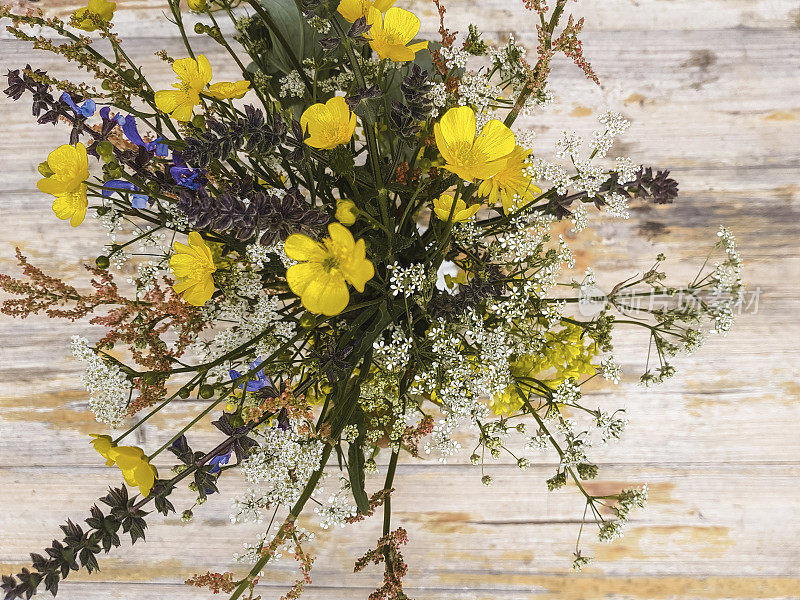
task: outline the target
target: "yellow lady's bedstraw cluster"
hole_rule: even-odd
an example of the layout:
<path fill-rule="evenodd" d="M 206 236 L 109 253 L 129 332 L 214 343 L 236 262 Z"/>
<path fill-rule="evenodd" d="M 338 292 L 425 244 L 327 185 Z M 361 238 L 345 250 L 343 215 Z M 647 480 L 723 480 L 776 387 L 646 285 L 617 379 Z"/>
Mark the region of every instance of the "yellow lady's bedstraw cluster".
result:
<path fill-rule="evenodd" d="M 592 375 L 597 371 L 592 362 L 599 352 L 596 342 L 586 336 L 583 327 L 567 322 L 559 332 L 545 332 L 545 341 L 541 352 L 522 356 L 511 363 L 511 374 L 515 380 L 520 381 L 536 379 L 553 390 L 570 378 L 576 381 L 586 375 Z M 493 397 L 490 401 L 490 406 L 496 414 L 513 414 L 524 406 L 523 396 L 517 387 L 517 383 L 512 383 L 504 392 Z"/>

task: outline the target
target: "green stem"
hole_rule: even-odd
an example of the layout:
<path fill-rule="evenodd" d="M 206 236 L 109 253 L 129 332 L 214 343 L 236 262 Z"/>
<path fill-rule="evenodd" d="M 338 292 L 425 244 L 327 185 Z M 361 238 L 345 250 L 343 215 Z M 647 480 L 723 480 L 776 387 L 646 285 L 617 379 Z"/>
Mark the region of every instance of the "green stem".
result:
<path fill-rule="evenodd" d="M 365 110 L 366 116 L 364 120 L 364 132 L 367 139 L 369 157 L 375 182 L 376 188 L 380 190 L 384 186 L 380 165 L 380 159 L 377 142 L 374 129 L 375 121 L 370 109 Z M 332 25 L 340 37 L 342 47 L 344 48 L 352 69 L 358 86 L 360 90 L 366 89 L 366 83 L 357 58 L 352 48 L 352 42 L 347 36 L 338 20 L 335 14 L 331 21 Z"/>

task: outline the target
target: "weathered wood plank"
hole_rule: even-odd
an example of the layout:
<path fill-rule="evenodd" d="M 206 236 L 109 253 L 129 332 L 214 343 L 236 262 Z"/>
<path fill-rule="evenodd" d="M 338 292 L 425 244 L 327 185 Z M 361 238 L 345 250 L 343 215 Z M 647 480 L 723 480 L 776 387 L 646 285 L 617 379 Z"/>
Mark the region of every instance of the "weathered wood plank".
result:
<path fill-rule="evenodd" d="M 798 575 L 792 569 L 800 550 L 796 532 L 800 524 L 800 499 L 794 494 L 800 465 L 694 466 L 690 469 L 642 465 L 633 475 L 629 466 L 609 467 L 603 480 L 588 484 L 593 491 L 604 492 L 649 481 L 652 508 L 634 513 L 625 538 L 611 545 L 592 541 L 593 532 L 588 529 L 584 548 L 600 559 L 589 572 L 614 577 L 625 575 L 746 576 Z M 497 577 L 512 573 L 508 586 L 523 591 L 539 574 L 569 572 L 569 557 L 583 505 L 574 488 L 549 494 L 541 481 L 551 470 L 536 468 L 524 473 L 511 466 L 494 469 L 496 488 L 486 488 L 463 466 L 399 466 L 392 522 L 409 530 L 408 556 L 415 556 L 409 575 L 412 587 L 427 580 L 443 587 L 457 573 Z M 145 570 L 166 560 L 167 568 L 155 568 L 151 578 L 158 582 L 179 581 L 196 570 L 236 568 L 229 555 L 240 550 L 241 540 L 252 540 L 261 528 L 254 524 L 232 526 L 228 521 L 228 497 L 213 495 L 207 504 L 195 509 L 196 521 L 188 526 L 175 517 L 152 517 L 148 543 L 113 551 L 108 560 L 108 569 L 94 575 L 76 574 L 75 580 L 140 580 L 147 577 Z M 102 470 L 68 466 L 43 472 L 36 468 L 2 468 L 0 476 L 13 484 L 10 500 L 17 503 L 16 515 L 27 524 L 23 532 L 4 521 L 1 531 L 4 541 L 0 562 L 24 562 L 29 551 L 49 542 L 56 527 L 66 516 L 83 519 L 87 497 L 94 497 L 108 479 Z M 315 565 L 317 582 L 347 586 L 351 564 L 380 533 L 379 518 L 350 527 L 323 532 L 308 546 L 318 556 Z M 67 484 L 71 493 L 60 498 L 58 511 L 42 512 L 39 505 L 29 502 L 31 491 L 38 497 L 51 497 Z M 283 581 L 294 566 L 286 559 L 266 581 Z M 180 490 L 174 500 L 176 507 L 191 505 L 188 493 Z M 770 539 L 769 548 L 742 523 L 749 523 Z M 245 486 L 233 475 L 226 488 L 241 493 Z M 685 562 L 670 559 L 678 554 L 699 559 Z M 377 474 L 368 481 L 370 487 L 381 486 Z M 775 511 L 785 511 L 780 523 L 771 518 Z M 302 518 L 302 525 L 315 528 Z"/>
<path fill-rule="evenodd" d="M 800 21 L 797 4 L 792 0 L 672 0 L 667 4 L 660 0 L 583 0 L 578 4 L 569 5 L 567 9 L 578 17 L 586 17 L 586 31 L 606 30 L 623 32 L 644 30 L 671 31 L 718 29 L 788 29 L 797 28 Z M 465 31 L 470 23 L 475 23 L 484 31 L 515 31 L 536 26 L 533 15 L 524 11 L 521 0 L 449 0 L 444 4 L 447 8 L 447 24 L 450 29 Z M 162 36 L 172 36 L 172 29 L 165 21 L 164 14 L 167 4 L 162 0 L 119 0 L 115 21 L 118 29 L 131 37 L 148 37 L 156 27 Z M 423 21 L 422 30 L 432 34 L 437 30 L 438 16 L 431 0 L 399 0 L 396 5 L 414 11 Z M 45 0 L 35 4 L 51 14 L 66 18 L 76 9 L 87 4 L 78 0 Z M 27 9 L 33 4 L 24 0 L 10 0 L 10 4 Z M 185 19 L 190 24 L 203 18 L 187 13 Z M 228 21 L 223 18 L 221 24 L 228 27 Z"/>

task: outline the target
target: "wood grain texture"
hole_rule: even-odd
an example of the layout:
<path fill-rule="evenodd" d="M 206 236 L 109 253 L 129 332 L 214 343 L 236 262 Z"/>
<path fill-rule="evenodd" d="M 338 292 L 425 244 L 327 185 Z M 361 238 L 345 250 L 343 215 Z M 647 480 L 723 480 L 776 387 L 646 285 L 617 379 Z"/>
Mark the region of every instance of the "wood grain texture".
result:
<path fill-rule="evenodd" d="M 406 461 L 398 467 L 395 521 L 410 530 L 408 592 L 414 598 L 437 600 L 492 600 L 706 599 L 800 599 L 800 348 L 797 344 L 800 282 L 800 7 L 795 0 L 590 0 L 568 6 L 588 21 L 583 45 L 603 83 L 596 88 L 564 61 L 557 62 L 552 87 L 558 103 L 526 123 L 536 130 L 544 155 L 562 128 L 589 134 L 605 108 L 621 109 L 634 124 L 615 151 L 672 171 L 681 183 L 681 196 L 674 206 L 637 208 L 629 222 L 599 220 L 593 230 L 572 241 L 581 267 L 592 263 L 604 288 L 647 267 L 660 251 L 678 280 L 690 278 L 721 223 L 736 232 L 750 288 L 760 290 L 757 312 L 744 313 L 726 340 L 713 340 L 696 355 L 678 359 L 679 376 L 661 387 L 645 390 L 632 383 L 594 386 L 590 398 L 602 407 L 626 406 L 632 423 L 621 443 L 594 451 L 601 468 L 598 491 L 648 482 L 652 493 L 648 509 L 635 513 L 625 538 L 611 545 L 586 543 L 596 562 L 579 576 L 567 571 L 582 504 L 574 488 L 548 494 L 544 484 L 556 457 L 545 454 L 524 474 L 503 458 L 489 469 L 497 483 L 487 490 L 467 460 L 473 432 L 459 432 L 466 451 L 444 466 L 430 461 Z M 79 382 L 80 366 L 68 356 L 70 335 L 98 335 L 91 326 L 34 319 L 0 321 L 0 571 L 11 571 L 48 543 L 66 517 L 82 519 L 92 501 L 117 480 L 87 445 L 87 433 L 97 431 Z M 147 543 L 119 549 L 101 561 L 102 572 L 68 579 L 58 597 L 66 600 L 204 598 L 207 593 L 180 584 L 192 572 L 239 569 L 230 556 L 258 534 L 258 525 L 229 526 L 229 497 L 244 486 L 235 479 L 186 525 L 176 518 L 152 518 Z M 66 135 L 63 129 L 33 125 L 26 105 L 2 99 L 0 107 L 0 273 L 13 271 L 13 247 L 19 245 L 31 259 L 77 283 L 84 277 L 81 263 L 92 260 L 105 235 L 91 222 L 72 232 L 51 217 L 48 199 L 35 192 L 36 166 Z M 363 600 L 378 582 L 377 568 L 354 576 L 351 563 L 378 537 L 377 520 L 320 535 L 314 545 L 318 556 L 308 600 Z M 118 1 L 117 25 L 155 85 L 166 85 L 172 77 L 152 52 L 159 47 L 178 57 L 182 48 L 163 19 L 161 0 Z M 464 31 L 471 21 L 499 40 L 511 33 L 530 46 L 536 42 L 529 15 L 512 0 L 448 0 L 450 27 Z M 174 403 L 139 431 L 137 442 L 154 449 L 199 409 L 195 402 Z M 0 33 L 0 67 L 14 69 L 28 62 L 58 73 L 68 73 L 55 58 L 36 52 Z M 268 569 L 261 587 L 265 599 L 279 598 L 296 576 L 289 560 Z M 642 337 L 633 336 L 617 344 L 616 353 L 631 378 L 643 368 Z M 433 36 L 437 26 L 433 6 L 425 0 L 398 0 L 423 18 L 423 31 Z M 221 78 L 236 74 L 219 48 L 200 43 Z M 66 15 L 80 4 L 72 0 L 37 2 L 53 14 Z M 214 443 L 216 432 L 206 422 L 192 435 L 200 448 Z M 367 486 L 380 487 L 375 475 Z"/>

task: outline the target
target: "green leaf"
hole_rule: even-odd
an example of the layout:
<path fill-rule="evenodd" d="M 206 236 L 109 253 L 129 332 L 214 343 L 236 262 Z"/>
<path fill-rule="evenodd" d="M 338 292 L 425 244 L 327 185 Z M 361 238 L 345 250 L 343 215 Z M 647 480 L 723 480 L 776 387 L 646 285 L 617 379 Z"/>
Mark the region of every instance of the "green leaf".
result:
<path fill-rule="evenodd" d="M 354 442 L 349 444 L 348 457 L 348 472 L 354 499 L 360 513 L 365 514 L 369 511 L 369 501 L 365 489 L 365 478 L 364 465 L 365 461 L 363 447 L 366 431 L 364 420 L 364 415 L 360 408 L 356 408 L 356 413 L 353 420 L 358 426 L 359 434 L 357 438 Z"/>
<path fill-rule="evenodd" d="M 294 55 L 301 64 L 304 59 L 313 57 L 318 47 L 316 35 L 299 11 L 295 0 L 261 0 L 260 5 L 267 11 L 284 38 L 289 44 Z M 294 70 L 294 64 L 283 45 L 275 35 L 273 31 L 269 31 L 273 51 L 266 58 L 266 62 L 277 71 L 287 74 Z"/>

